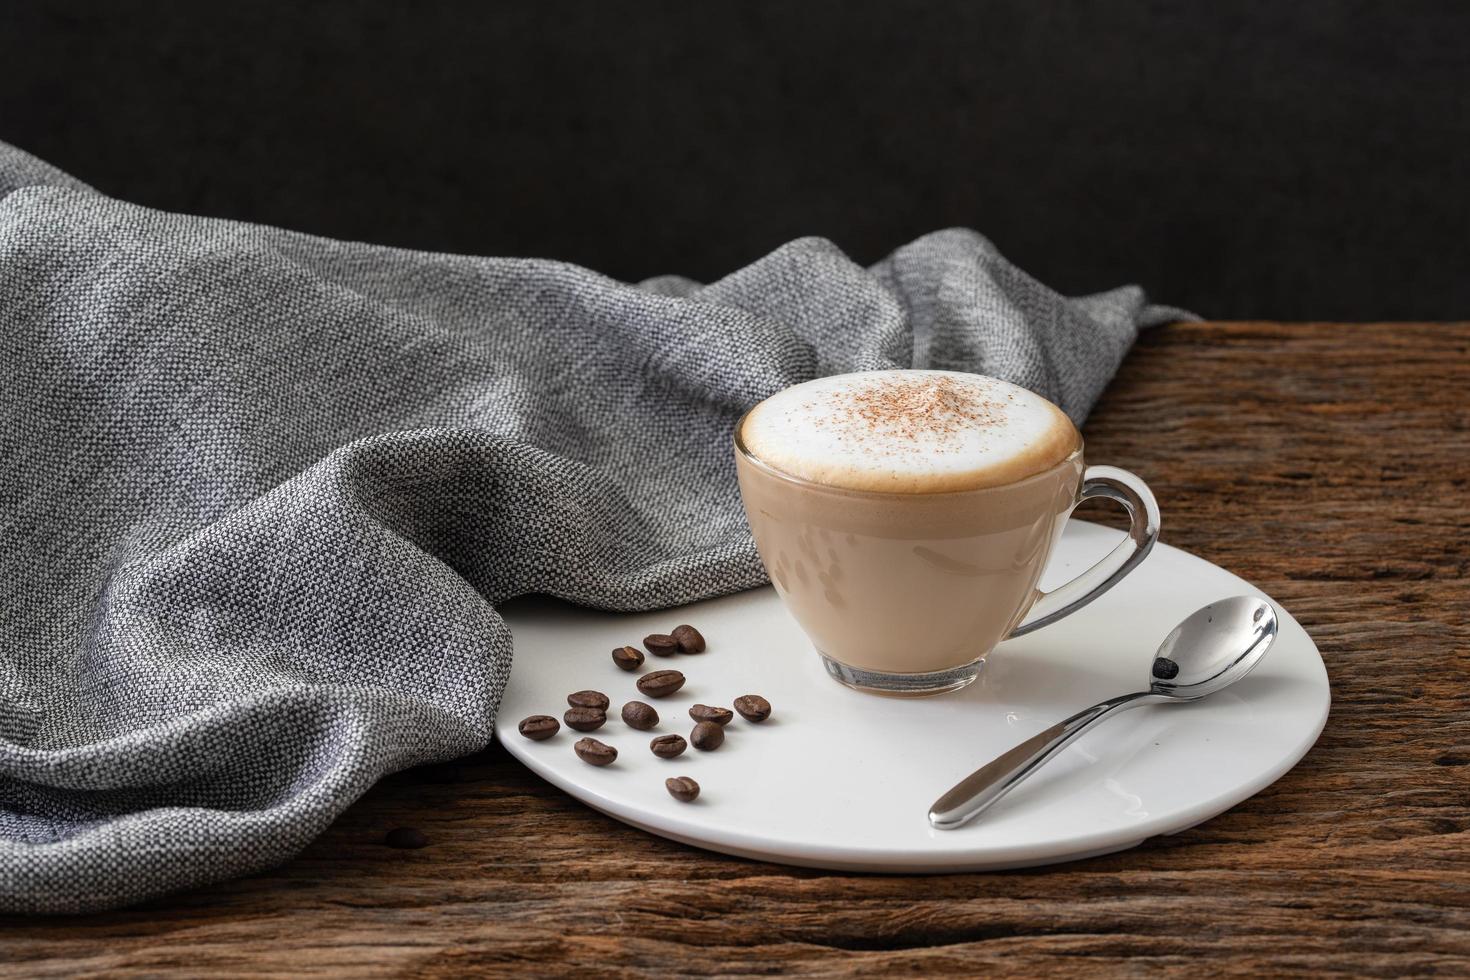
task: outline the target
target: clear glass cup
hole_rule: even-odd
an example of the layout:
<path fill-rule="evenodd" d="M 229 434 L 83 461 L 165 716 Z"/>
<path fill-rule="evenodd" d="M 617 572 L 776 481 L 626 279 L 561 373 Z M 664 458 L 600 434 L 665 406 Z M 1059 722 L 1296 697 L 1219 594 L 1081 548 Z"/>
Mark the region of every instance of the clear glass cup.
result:
<path fill-rule="evenodd" d="M 752 454 L 741 440 L 742 418 L 734 440 L 739 485 L 756 546 L 777 591 L 835 679 L 857 690 L 897 696 L 924 696 L 960 689 L 976 679 L 986 656 L 1000 642 L 1055 622 L 1097 598 L 1138 565 L 1158 538 L 1160 518 L 1155 499 L 1142 479 L 1122 469 L 1084 464 L 1082 442 L 1072 454 L 1049 469 L 1007 485 L 943 493 L 890 493 L 847 490 L 816 483 L 777 470 Z M 1121 502 L 1132 518 L 1129 536 L 1096 564 L 1053 592 L 1039 592 L 1037 585 L 1059 535 L 1074 507 L 1093 496 Z"/>

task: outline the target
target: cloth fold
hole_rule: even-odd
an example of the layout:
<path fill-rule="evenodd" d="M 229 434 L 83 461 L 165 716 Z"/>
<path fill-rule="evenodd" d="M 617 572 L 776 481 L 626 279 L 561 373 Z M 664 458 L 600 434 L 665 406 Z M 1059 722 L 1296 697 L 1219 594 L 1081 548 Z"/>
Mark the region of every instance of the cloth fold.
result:
<path fill-rule="evenodd" d="M 0 911 L 73 912 L 107 908 L 269 867 L 294 855 L 383 774 L 484 747 L 511 664 L 512 642 L 494 604 L 535 592 L 605 609 L 657 609 L 764 583 L 739 504 L 729 438 L 737 416 L 767 394 L 823 373 L 922 365 L 988 373 L 1038 390 L 1081 423 L 1141 328 L 1188 314 L 1148 304 L 1137 286 L 1068 300 L 1008 264 L 984 237 L 960 228 L 929 234 L 865 269 L 822 238 L 800 239 L 708 286 L 672 275 L 630 285 L 563 262 L 434 254 L 332 241 L 273 228 L 154 211 L 109 198 L 21 151 L 0 143 L 0 772 Z"/>

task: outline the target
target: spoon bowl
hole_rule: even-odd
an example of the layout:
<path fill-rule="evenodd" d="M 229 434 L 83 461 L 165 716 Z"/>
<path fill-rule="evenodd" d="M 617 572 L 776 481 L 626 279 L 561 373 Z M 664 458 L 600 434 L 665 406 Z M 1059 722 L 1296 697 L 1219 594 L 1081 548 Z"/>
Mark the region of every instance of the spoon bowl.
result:
<path fill-rule="evenodd" d="M 1182 700 L 1194 700 L 1208 696 L 1239 681 L 1259 663 L 1276 636 L 1278 627 L 1275 611 L 1269 602 L 1253 596 L 1237 596 L 1212 603 L 1198 610 L 1177 625 L 1160 645 L 1151 669 L 1149 690 L 1154 694 Z"/>

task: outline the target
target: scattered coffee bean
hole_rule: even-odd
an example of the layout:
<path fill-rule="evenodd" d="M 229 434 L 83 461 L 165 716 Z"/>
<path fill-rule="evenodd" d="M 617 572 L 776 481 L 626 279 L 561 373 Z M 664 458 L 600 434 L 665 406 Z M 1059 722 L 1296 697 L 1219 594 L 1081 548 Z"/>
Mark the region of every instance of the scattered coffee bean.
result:
<path fill-rule="evenodd" d="M 666 634 L 650 634 L 644 638 L 643 643 L 645 647 L 650 653 L 660 656 L 670 656 L 678 652 L 679 646 L 674 637 Z"/>
<path fill-rule="evenodd" d="M 408 827 L 401 827 L 390 830 L 385 836 L 384 843 L 388 846 L 403 849 L 419 849 L 428 845 L 428 839 L 419 829 Z"/>
<path fill-rule="evenodd" d="M 744 695 L 735 699 L 733 703 L 736 711 L 748 721 L 755 723 L 763 722 L 770 716 L 772 708 L 768 700 L 758 695 Z"/>
<path fill-rule="evenodd" d="M 636 683 L 638 690 L 648 696 L 655 698 L 661 698 L 677 692 L 685 684 L 685 676 L 678 670 L 658 670 L 640 677 Z"/>
<path fill-rule="evenodd" d="M 518 726 L 519 733 L 526 738 L 538 741 L 550 738 L 559 731 L 560 723 L 553 717 L 546 715 L 532 715 L 522 720 Z"/>
<path fill-rule="evenodd" d="M 700 632 L 692 626 L 686 624 L 676 627 L 672 632 L 672 637 L 676 642 L 680 652 L 686 654 L 695 654 L 704 652 L 706 648 L 706 641 Z"/>
<path fill-rule="evenodd" d="M 564 713 L 564 720 L 569 727 L 578 731 L 592 731 L 601 727 L 606 721 L 606 715 L 604 711 L 596 708 L 574 707 Z"/>
<path fill-rule="evenodd" d="M 690 718 L 698 722 L 708 721 L 722 726 L 730 722 L 733 718 L 733 712 L 729 709 L 701 704 L 695 704 L 688 712 Z"/>
<path fill-rule="evenodd" d="M 612 658 L 617 667 L 625 671 L 634 671 L 645 662 L 645 657 L 642 651 L 630 646 L 624 646 L 612 650 Z"/>
<path fill-rule="evenodd" d="M 604 694 L 591 690 L 584 690 L 568 695 L 567 700 L 569 705 L 574 707 L 593 708 L 605 712 L 610 704 L 609 698 Z"/>
<path fill-rule="evenodd" d="M 700 788 L 696 781 L 688 777 L 676 777 L 666 779 L 665 784 L 668 791 L 675 799 L 686 803 L 694 801 L 699 796 Z"/>
<path fill-rule="evenodd" d="M 617 749 L 591 737 L 585 737 L 578 740 L 574 746 L 574 750 L 578 757 L 589 764 L 600 767 L 609 765 L 617 759 Z"/>
<path fill-rule="evenodd" d="M 687 742 L 682 736 L 675 734 L 669 734 L 656 737 L 650 743 L 651 752 L 661 758 L 673 758 L 682 754 L 687 747 Z"/>
<path fill-rule="evenodd" d="M 630 701 L 624 705 L 621 711 L 621 717 L 628 726 L 638 730 L 646 731 L 655 727 L 659 721 L 659 716 L 656 710 L 649 704 L 639 701 Z"/>
<path fill-rule="evenodd" d="M 725 732 L 722 726 L 710 721 L 700 721 L 694 728 L 690 737 L 690 741 L 696 749 L 703 751 L 711 751 L 720 747 L 725 739 Z"/>

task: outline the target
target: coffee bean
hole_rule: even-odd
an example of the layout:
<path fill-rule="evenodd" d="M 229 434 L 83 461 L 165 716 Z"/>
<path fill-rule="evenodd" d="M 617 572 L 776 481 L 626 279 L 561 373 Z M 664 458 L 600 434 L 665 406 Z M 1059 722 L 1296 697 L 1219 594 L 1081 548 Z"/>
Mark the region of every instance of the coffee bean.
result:
<path fill-rule="evenodd" d="M 772 708 L 768 700 L 758 695 L 744 695 L 735 699 L 733 703 L 736 711 L 748 721 L 755 723 L 763 722 L 770 716 Z"/>
<path fill-rule="evenodd" d="M 666 779 L 665 784 L 668 791 L 675 799 L 686 803 L 694 801 L 699 796 L 700 788 L 696 781 L 688 777 L 676 777 Z"/>
<path fill-rule="evenodd" d="M 624 705 L 621 711 L 622 719 L 628 726 L 638 730 L 648 730 L 657 726 L 659 719 L 658 713 L 652 706 L 640 701 L 630 701 Z"/>
<path fill-rule="evenodd" d="M 674 637 L 666 634 L 650 634 L 644 638 L 643 643 L 645 647 L 650 653 L 660 656 L 670 656 L 678 652 L 679 646 Z"/>
<path fill-rule="evenodd" d="M 606 723 L 606 715 L 604 711 L 596 708 L 578 707 L 572 707 L 564 713 L 564 720 L 569 727 L 583 732 L 596 730 Z"/>
<path fill-rule="evenodd" d="M 532 715 L 522 720 L 518 726 L 519 733 L 526 738 L 538 741 L 550 738 L 559 731 L 560 723 L 553 717 L 546 715 Z"/>
<path fill-rule="evenodd" d="M 685 684 L 685 676 L 678 670 L 658 670 L 640 677 L 636 683 L 638 690 L 648 696 L 655 698 L 661 698 L 677 692 Z"/>
<path fill-rule="evenodd" d="M 673 758 L 682 754 L 687 747 L 687 742 L 682 736 L 675 734 L 669 734 L 656 737 L 650 743 L 651 752 L 661 758 Z"/>
<path fill-rule="evenodd" d="M 694 728 L 690 737 L 690 741 L 696 749 L 703 751 L 712 751 L 720 747 L 725 739 L 725 732 L 722 726 L 710 721 L 700 721 Z"/>
<path fill-rule="evenodd" d="M 428 845 L 428 838 L 416 828 L 406 827 L 391 829 L 385 836 L 384 843 L 388 846 L 403 849 L 419 849 Z"/>
<path fill-rule="evenodd" d="M 698 722 L 708 721 L 722 726 L 733 720 L 733 714 L 729 709 L 701 704 L 697 704 L 690 708 L 688 713 L 691 718 Z"/>
<path fill-rule="evenodd" d="M 612 659 L 619 668 L 625 671 L 634 671 L 645 662 L 645 657 L 642 651 L 630 646 L 624 646 L 612 650 Z"/>
<path fill-rule="evenodd" d="M 574 750 L 578 757 L 589 764 L 600 767 L 609 765 L 617 759 L 617 749 L 589 736 L 580 739 L 575 743 Z"/>
<path fill-rule="evenodd" d="M 604 694 L 591 690 L 582 690 L 567 696 L 568 704 L 574 707 L 593 708 L 605 712 L 610 704 L 609 698 Z"/>
<path fill-rule="evenodd" d="M 692 626 L 686 624 L 676 627 L 671 634 L 676 643 L 680 652 L 686 654 L 695 654 L 704 652 L 706 648 L 706 641 L 700 632 Z"/>

